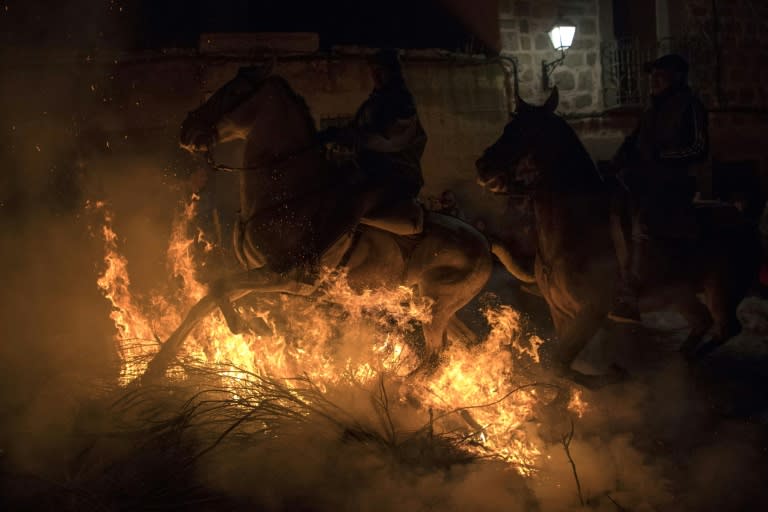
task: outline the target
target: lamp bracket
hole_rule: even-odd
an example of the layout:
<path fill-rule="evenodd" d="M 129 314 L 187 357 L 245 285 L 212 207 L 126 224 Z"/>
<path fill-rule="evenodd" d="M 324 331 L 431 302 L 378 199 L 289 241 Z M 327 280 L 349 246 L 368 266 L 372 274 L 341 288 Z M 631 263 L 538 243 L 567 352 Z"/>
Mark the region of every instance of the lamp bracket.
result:
<path fill-rule="evenodd" d="M 555 68 L 561 64 L 562 64 L 565 59 L 566 55 L 565 50 L 560 48 L 561 56 L 557 59 L 549 62 L 542 60 L 542 85 L 544 91 L 550 89 L 550 78 Z"/>

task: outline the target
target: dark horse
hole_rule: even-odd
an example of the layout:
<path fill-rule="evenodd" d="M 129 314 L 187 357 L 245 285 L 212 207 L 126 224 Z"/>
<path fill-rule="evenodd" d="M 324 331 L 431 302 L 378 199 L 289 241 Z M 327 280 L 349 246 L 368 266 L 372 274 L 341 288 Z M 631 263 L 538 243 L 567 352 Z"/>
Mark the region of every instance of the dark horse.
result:
<path fill-rule="evenodd" d="M 492 265 L 492 246 L 482 234 L 471 226 L 454 218 L 425 212 L 423 235 L 405 238 L 368 226 L 356 227 L 360 218 L 355 197 L 362 193 L 354 175 L 329 164 L 320 145 L 315 143 L 316 129 L 307 105 L 282 78 L 266 74 L 255 76 L 241 73 L 184 120 L 181 135 L 181 144 L 193 151 L 208 150 L 213 143 L 240 139 L 245 142 L 244 167 L 239 169 L 241 211 L 235 238 L 235 252 L 246 270 L 222 279 L 211 286 L 210 293 L 197 303 L 150 363 L 144 381 L 161 377 L 189 334 L 205 316 L 220 308 L 233 332 L 242 331 L 242 321 L 231 303 L 252 293 L 275 292 L 308 296 L 316 290 L 318 279 L 310 268 L 344 268 L 353 287 L 388 287 L 402 285 L 415 287 L 421 295 L 433 299 L 431 320 L 423 325 L 424 343 L 423 361 L 432 361 L 444 344 L 449 325 L 461 329 L 453 315 L 482 289 L 489 277 Z M 506 251 L 494 245 L 494 251 L 503 262 L 513 265 Z M 523 272 L 511 265 L 510 272 L 523 276 Z"/>
<path fill-rule="evenodd" d="M 558 97 L 556 88 L 543 106 L 528 105 L 519 97 L 517 110 L 501 136 L 476 163 L 479 183 L 492 192 L 503 194 L 531 194 L 534 204 L 538 242 L 535 263 L 535 278 L 548 304 L 558 338 L 553 362 L 562 374 L 586 383 L 594 380 L 571 369 L 571 364 L 604 321 L 611 306 L 618 266 L 610 234 L 609 197 L 613 186 L 599 174 L 591 158 L 571 127 L 555 113 Z M 696 240 L 685 243 L 673 240 L 661 241 L 665 252 L 654 260 L 656 273 L 642 291 L 641 308 L 646 311 L 672 307 L 682 314 L 692 329 L 681 349 L 691 355 L 714 324 L 712 346 L 722 343 L 737 333 L 739 327 L 736 312 L 737 304 L 744 296 L 756 272 L 758 251 L 748 224 L 729 207 L 697 208 L 700 231 Z M 704 304 L 696 296 L 704 293 Z"/>

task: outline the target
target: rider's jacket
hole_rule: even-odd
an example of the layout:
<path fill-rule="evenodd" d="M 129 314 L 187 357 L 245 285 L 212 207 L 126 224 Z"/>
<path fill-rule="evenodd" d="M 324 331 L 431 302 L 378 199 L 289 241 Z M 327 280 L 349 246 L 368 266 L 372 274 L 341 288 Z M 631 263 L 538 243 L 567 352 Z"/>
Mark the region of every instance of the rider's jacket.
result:
<path fill-rule="evenodd" d="M 402 80 L 393 80 L 390 84 L 374 90 L 358 110 L 353 123 L 359 162 L 362 168 L 373 174 L 377 181 L 400 183 L 411 189 L 410 194 L 415 196 L 423 184 L 423 179 L 420 161 L 426 144 L 427 138 L 419 119 L 413 97 Z"/>
<path fill-rule="evenodd" d="M 688 86 L 681 86 L 670 90 L 652 99 L 648 108 L 644 111 L 636 129 L 623 143 L 614 159 L 615 163 L 622 168 L 636 168 L 639 179 L 646 179 L 653 182 L 673 181 L 686 176 L 690 164 L 704 160 L 708 152 L 708 138 L 707 117 L 704 107 Z"/>

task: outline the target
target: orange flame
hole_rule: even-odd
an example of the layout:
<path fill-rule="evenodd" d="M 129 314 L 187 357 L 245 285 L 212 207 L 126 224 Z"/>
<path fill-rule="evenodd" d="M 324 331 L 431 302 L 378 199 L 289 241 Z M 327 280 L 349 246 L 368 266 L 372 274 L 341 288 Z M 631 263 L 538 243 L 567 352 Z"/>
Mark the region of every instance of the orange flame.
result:
<path fill-rule="evenodd" d="M 219 313 L 208 316 L 188 339 L 181 357 L 200 363 L 229 366 L 229 374 L 242 380 L 253 374 L 285 379 L 304 374 L 320 389 L 341 383 L 368 384 L 383 374 L 405 376 L 419 363 L 408 342 L 418 322 L 430 321 L 433 302 L 408 287 L 354 291 L 343 272 L 327 272 L 319 299 L 311 300 L 281 296 L 257 297 L 238 308 L 246 320 L 260 319 L 270 327 L 271 335 L 231 334 Z M 463 410 L 473 435 L 470 449 L 508 461 L 522 474 L 531 475 L 541 451 L 525 435 L 538 397 L 533 387 L 515 387 L 515 363 L 521 356 L 538 363 L 541 338 L 523 336 L 519 314 L 508 306 L 485 311 L 491 331 L 485 343 L 472 348 L 453 344 L 445 351 L 442 364 L 432 376 L 409 382 L 409 392 L 418 399 L 422 407 L 448 412 Z M 105 253 L 105 268 L 96 282 L 112 306 L 111 316 L 117 330 L 116 343 L 122 366 L 120 381 L 123 385 L 142 373 L 158 346 L 157 339 L 165 339 L 180 322 L 185 311 L 207 293 L 207 287 L 197 279 L 193 250 L 195 243 L 202 243 L 204 250 L 212 250 L 199 229 L 192 239 L 187 235 L 196 212 L 198 198 L 194 195 L 174 220 L 167 256 L 170 273 L 182 284 L 171 297 L 155 291 L 140 305 L 131 289 L 126 259 L 119 253 L 119 240 L 112 226 L 113 216 L 101 201 L 89 206 L 103 216 L 102 234 Z M 586 406 L 580 395 L 574 394 L 568 407 L 581 416 Z"/>

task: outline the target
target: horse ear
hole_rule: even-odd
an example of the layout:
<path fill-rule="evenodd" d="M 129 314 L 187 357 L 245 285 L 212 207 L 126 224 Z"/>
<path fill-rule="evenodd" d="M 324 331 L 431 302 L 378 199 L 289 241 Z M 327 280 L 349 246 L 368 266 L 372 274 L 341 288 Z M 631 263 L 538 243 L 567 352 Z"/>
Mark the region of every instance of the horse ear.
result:
<path fill-rule="evenodd" d="M 528 103 L 516 92 L 516 104 L 515 113 L 521 113 L 528 112 L 534 110 L 535 108 L 534 106 Z"/>
<path fill-rule="evenodd" d="M 554 112 L 557 108 L 559 104 L 559 89 L 555 86 L 550 94 L 550 95 L 543 105 L 544 109 L 550 112 Z"/>

